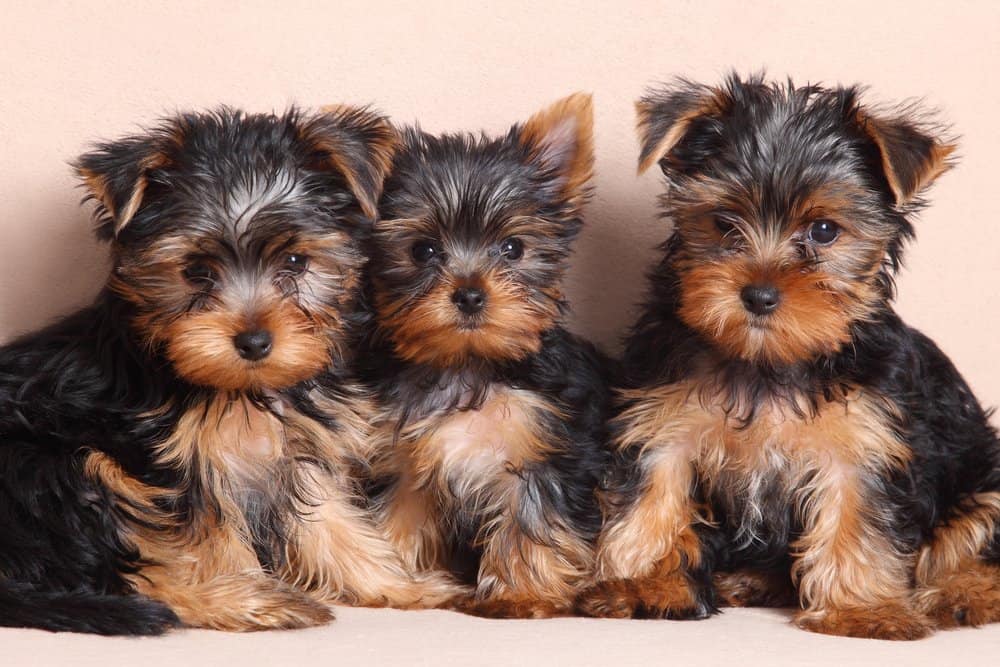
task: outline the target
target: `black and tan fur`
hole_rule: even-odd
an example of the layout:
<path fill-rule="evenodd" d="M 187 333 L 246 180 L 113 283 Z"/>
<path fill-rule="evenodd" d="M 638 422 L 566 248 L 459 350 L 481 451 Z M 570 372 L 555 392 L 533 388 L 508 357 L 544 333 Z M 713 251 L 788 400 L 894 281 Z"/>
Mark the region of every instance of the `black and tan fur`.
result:
<path fill-rule="evenodd" d="M 860 104 L 858 88 L 795 87 L 733 76 L 720 88 L 680 81 L 639 101 L 640 171 L 658 164 L 667 178 L 663 212 L 674 225 L 662 262 L 652 275 L 652 295 L 627 344 L 625 367 L 629 379 L 613 429 L 619 472 L 604 497 L 608 521 L 599 542 L 598 583 L 579 598 L 583 613 L 617 616 L 704 617 L 717 605 L 712 574 L 725 604 L 782 604 L 798 593 L 797 625 L 822 633 L 893 639 L 921 638 L 935 627 L 1000 620 L 1000 578 L 997 521 L 1000 511 L 1000 443 L 987 415 L 947 358 L 929 339 L 903 323 L 892 308 L 893 280 L 922 193 L 948 166 L 953 148 L 915 107 L 881 110 Z"/>
<path fill-rule="evenodd" d="M 486 616 L 540 617 L 567 613 L 576 592 L 590 574 L 599 518 L 594 493 L 604 461 L 603 434 L 607 398 L 606 362 L 591 345 L 564 331 L 562 283 L 571 243 L 579 231 L 593 163 L 591 98 L 576 94 L 539 113 L 500 138 L 455 135 L 433 136 L 408 128 L 382 198 L 372 243 L 371 288 L 376 323 L 368 342 L 369 380 L 380 399 L 377 472 L 386 481 L 375 502 L 382 524 L 414 571 L 463 571 L 476 585 L 475 597 L 460 608 Z"/>

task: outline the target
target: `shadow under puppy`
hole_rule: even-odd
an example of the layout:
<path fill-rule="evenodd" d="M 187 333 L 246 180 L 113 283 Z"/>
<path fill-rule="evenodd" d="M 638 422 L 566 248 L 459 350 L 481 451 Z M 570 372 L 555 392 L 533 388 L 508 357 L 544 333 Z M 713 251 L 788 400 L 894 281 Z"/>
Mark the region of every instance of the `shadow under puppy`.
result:
<path fill-rule="evenodd" d="M 796 589 L 802 607 L 794 622 L 806 629 L 830 634 L 913 640 L 935 627 L 1000 620 L 1000 444 L 986 414 L 949 360 L 928 338 L 903 323 L 892 307 L 893 281 L 922 191 L 947 168 L 952 149 L 914 107 L 881 110 L 860 105 L 858 88 L 797 87 L 731 76 L 721 88 L 680 81 L 639 101 L 640 171 L 659 164 L 667 180 L 662 210 L 675 227 L 652 279 L 651 297 L 628 342 L 625 363 L 631 383 L 613 427 L 620 477 L 606 495 L 607 525 L 601 537 L 597 569 L 602 582 L 580 597 L 582 612 L 611 616 L 702 617 L 713 610 L 711 571 L 729 571 L 719 578 L 721 598 L 731 604 L 794 602 Z"/>
<path fill-rule="evenodd" d="M 98 208 L 98 237 L 110 243 L 114 271 L 94 305 L 0 350 L 0 624 L 115 634 L 155 634 L 176 623 L 231 631 L 306 626 L 331 620 L 331 602 L 407 606 L 436 603 L 454 591 L 443 581 L 426 587 L 414 581 L 358 502 L 356 475 L 367 463 L 372 406 L 347 369 L 360 318 L 357 304 L 364 258 L 362 247 L 398 137 L 386 120 L 364 109 L 341 108 L 320 114 L 249 115 L 229 110 L 170 118 L 154 131 L 100 146 L 78 160 L 78 170 Z"/>
<path fill-rule="evenodd" d="M 578 233 L 593 166 L 591 97 L 578 94 L 560 101 L 498 139 L 458 134 L 435 136 L 407 128 L 380 203 L 380 220 L 375 224 L 370 274 L 376 325 L 363 358 L 369 365 L 367 376 L 382 403 L 376 470 L 387 482 L 374 501 L 382 524 L 409 567 L 416 571 L 471 567 L 477 593 L 460 608 L 486 616 L 540 617 L 568 612 L 577 588 L 592 569 L 592 543 L 601 521 L 594 493 L 605 459 L 603 435 L 608 399 L 605 360 L 591 345 L 564 331 L 562 282 L 572 241 Z"/>

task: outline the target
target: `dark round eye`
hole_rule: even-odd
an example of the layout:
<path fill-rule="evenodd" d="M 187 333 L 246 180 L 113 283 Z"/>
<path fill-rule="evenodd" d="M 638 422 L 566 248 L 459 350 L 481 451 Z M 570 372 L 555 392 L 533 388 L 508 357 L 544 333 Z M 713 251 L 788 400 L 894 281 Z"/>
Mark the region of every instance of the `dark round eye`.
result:
<path fill-rule="evenodd" d="M 430 241 L 416 241 L 411 248 L 411 253 L 414 260 L 419 264 L 427 264 L 441 254 L 439 247 L 434 243 Z"/>
<path fill-rule="evenodd" d="M 195 284 L 210 283 L 215 280 L 215 274 L 211 267 L 204 261 L 194 261 L 184 268 L 183 273 L 185 279 L 190 283 Z"/>
<path fill-rule="evenodd" d="M 828 245 L 834 242 L 840 236 L 840 226 L 829 220 L 821 219 L 812 222 L 808 230 L 808 238 L 813 242 L 820 245 Z"/>
<path fill-rule="evenodd" d="M 716 229 L 721 236 L 725 237 L 736 231 L 735 225 L 730 221 L 720 216 L 715 216 L 714 221 L 714 225 Z"/>
<path fill-rule="evenodd" d="M 308 256 L 301 254 L 291 253 L 285 257 L 283 269 L 287 272 L 294 275 L 298 275 L 304 272 L 308 266 Z"/>
<path fill-rule="evenodd" d="M 501 255 L 503 255 L 507 260 L 515 261 L 521 258 L 524 253 L 524 248 L 523 243 L 519 238 L 511 237 L 501 242 L 499 250 Z"/>

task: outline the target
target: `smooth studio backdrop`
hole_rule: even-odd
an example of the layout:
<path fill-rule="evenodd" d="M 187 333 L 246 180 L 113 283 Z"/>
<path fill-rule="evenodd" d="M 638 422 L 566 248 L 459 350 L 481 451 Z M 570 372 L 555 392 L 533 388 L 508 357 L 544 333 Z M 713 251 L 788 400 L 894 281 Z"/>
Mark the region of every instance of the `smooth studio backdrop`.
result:
<path fill-rule="evenodd" d="M 868 83 L 876 102 L 923 96 L 961 136 L 960 165 L 935 184 L 900 281 L 899 311 L 943 346 L 987 405 L 1000 405 L 1000 189 L 997 185 L 1000 123 L 1000 2 L 605 2 L 280 2 L 0 2 L 0 342 L 89 302 L 107 271 L 105 250 L 91 239 L 89 217 L 67 163 L 98 138 L 115 138 L 174 110 L 229 104 L 255 111 L 282 110 L 287 104 L 372 103 L 404 124 L 418 120 L 429 131 L 485 129 L 495 133 L 576 89 L 594 93 L 596 113 L 596 192 L 575 257 L 569 288 L 575 329 L 615 349 L 644 288 L 644 274 L 669 230 L 654 211 L 661 184 L 656 172 L 637 178 L 633 102 L 646 85 L 678 74 L 714 83 L 731 67 L 745 73 L 764 67 L 773 77 L 793 76 L 797 82 Z"/>

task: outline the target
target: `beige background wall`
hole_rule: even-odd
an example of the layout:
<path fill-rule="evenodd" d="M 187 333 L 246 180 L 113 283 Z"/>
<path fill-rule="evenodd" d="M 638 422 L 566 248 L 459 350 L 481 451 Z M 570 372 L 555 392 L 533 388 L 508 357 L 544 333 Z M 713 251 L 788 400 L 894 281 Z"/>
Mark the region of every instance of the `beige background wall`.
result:
<path fill-rule="evenodd" d="M 899 308 L 907 319 L 930 334 L 954 359 L 987 404 L 1000 404 L 1000 189 L 997 185 L 1000 103 L 1000 2 L 604 2 L 395 2 L 269 3 L 18 2 L 0 0 L 0 341 L 89 301 L 106 271 L 104 251 L 93 242 L 67 163 L 93 139 L 119 136 L 169 110 L 227 103 L 258 111 L 283 108 L 288 103 L 372 102 L 402 122 L 420 121 L 429 130 L 485 128 L 496 132 L 574 89 L 594 92 L 597 101 L 597 194 L 576 257 L 571 287 L 577 329 L 611 345 L 623 331 L 643 286 L 642 275 L 667 231 L 654 215 L 654 199 L 661 186 L 654 174 L 636 178 L 632 101 L 648 83 L 677 73 L 714 82 L 731 66 L 745 72 L 765 66 L 772 75 L 812 81 L 869 83 L 879 101 L 921 96 L 940 109 L 962 137 L 961 164 L 932 190 L 933 206 L 919 219 L 919 238 L 902 277 Z"/>

